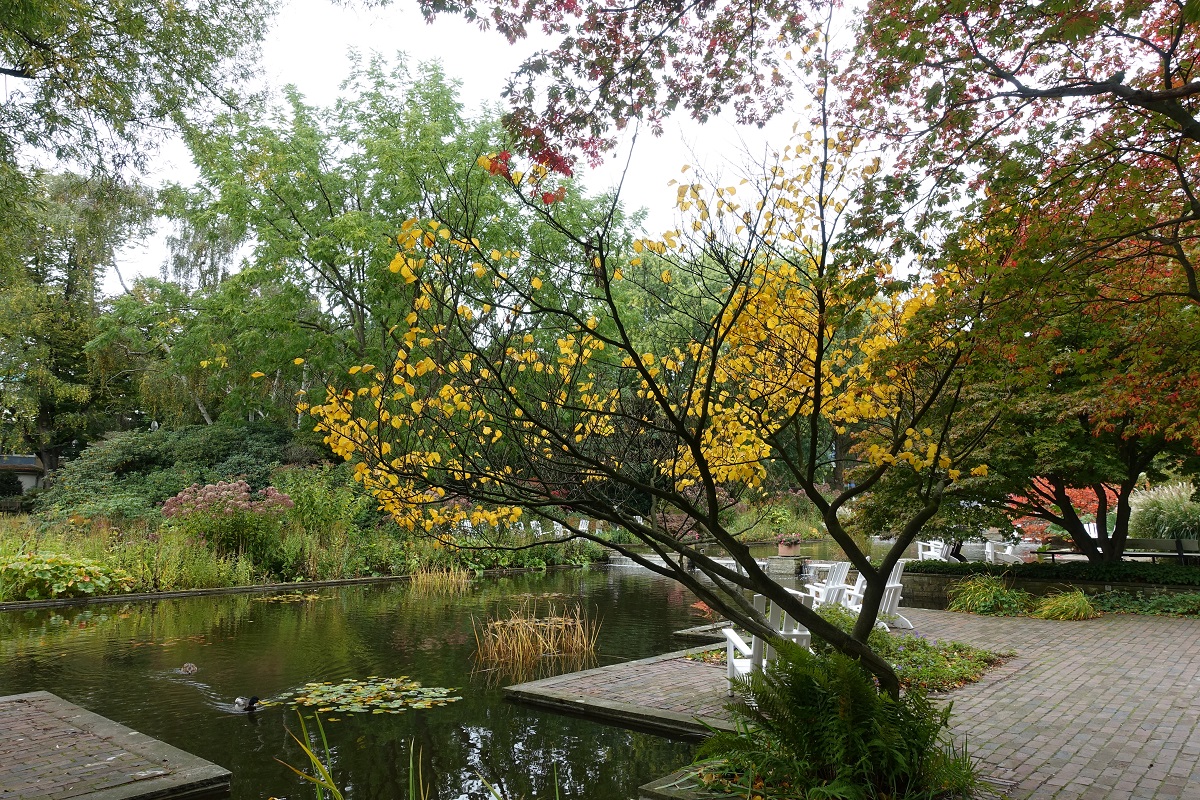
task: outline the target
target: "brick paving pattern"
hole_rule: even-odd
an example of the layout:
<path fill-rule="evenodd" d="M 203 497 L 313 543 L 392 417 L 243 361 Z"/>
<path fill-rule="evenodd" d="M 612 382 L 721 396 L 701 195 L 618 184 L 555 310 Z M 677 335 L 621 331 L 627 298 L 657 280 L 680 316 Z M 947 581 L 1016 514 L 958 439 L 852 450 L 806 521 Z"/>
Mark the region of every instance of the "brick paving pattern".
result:
<path fill-rule="evenodd" d="M 953 704 L 952 731 L 967 738 L 971 753 L 982 761 L 982 773 L 1011 788 L 1007 795 L 1015 800 L 1200 800 L 1200 621 L 1178 618 L 1114 615 L 1077 623 L 1019 618 L 995 618 L 907 608 L 904 613 L 924 636 L 955 639 L 995 650 L 1015 649 L 1017 657 L 987 674 L 981 681 L 946 695 Z M 721 718 L 725 701 L 725 667 L 679 658 L 642 661 L 548 679 L 521 688 L 575 701 L 580 706 L 593 702 L 692 717 Z"/>
<path fill-rule="evenodd" d="M 105 792 L 104 797 L 135 797 L 146 792 L 160 797 L 164 787 L 202 787 L 228 790 L 228 772 L 115 723 L 87 712 L 49 693 L 39 692 L 0 698 L 0 800 L 17 800 L 82 798 L 97 792 Z"/>

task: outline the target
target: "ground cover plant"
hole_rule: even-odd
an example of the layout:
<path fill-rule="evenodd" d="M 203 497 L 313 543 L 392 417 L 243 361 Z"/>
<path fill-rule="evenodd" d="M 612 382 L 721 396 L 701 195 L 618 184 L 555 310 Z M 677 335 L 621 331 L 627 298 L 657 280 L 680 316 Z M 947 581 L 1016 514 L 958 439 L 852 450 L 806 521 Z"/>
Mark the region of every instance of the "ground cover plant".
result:
<path fill-rule="evenodd" d="M 1175 616 L 1200 616 L 1200 592 L 1158 592 L 1136 593 L 1121 591 L 1097 593 L 1090 598 L 1092 605 L 1099 611 L 1107 613 L 1124 613 Z"/>
<path fill-rule="evenodd" d="M 898 698 L 882 692 L 863 667 L 836 651 L 816 654 L 790 643 L 781 643 L 776 660 L 735 684 L 739 699 L 728 707 L 735 716 L 736 732 L 718 731 L 700 747 L 698 769 L 700 780 L 713 789 L 745 797 L 793 798 L 942 798 L 971 797 L 978 783 L 972 762 L 964 749 L 957 749 L 946 732 L 951 707 L 934 707 L 919 690 L 904 691 Z"/>
<path fill-rule="evenodd" d="M 80 559 L 56 553 L 26 553 L 0 563 L 0 601 L 21 599 L 40 600 L 58 597 L 79 597 L 101 595 L 131 590 L 134 580 L 125 572 L 88 559 Z"/>

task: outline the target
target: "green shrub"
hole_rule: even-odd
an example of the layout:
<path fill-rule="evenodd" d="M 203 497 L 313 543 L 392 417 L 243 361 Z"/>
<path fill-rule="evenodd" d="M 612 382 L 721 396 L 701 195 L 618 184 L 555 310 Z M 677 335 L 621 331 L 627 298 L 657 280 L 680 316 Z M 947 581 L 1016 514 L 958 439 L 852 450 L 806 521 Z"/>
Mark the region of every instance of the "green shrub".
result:
<path fill-rule="evenodd" d="M 1132 511 L 1129 523 L 1129 537 L 1134 538 L 1155 538 L 1200 539 L 1200 503 L 1192 499 L 1193 487 L 1190 482 L 1177 482 L 1134 492 L 1130 499 Z"/>
<path fill-rule="evenodd" d="M 290 497 L 271 486 L 259 492 L 260 499 L 252 499 L 250 487 L 244 480 L 230 483 L 222 482 L 204 486 L 192 485 L 164 503 L 162 514 L 169 519 L 172 528 L 191 534 L 202 544 L 206 545 L 219 557 L 246 556 L 265 571 L 279 574 L 286 560 L 282 548 L 282 515 L 294 506 Z"/>
<path fill-rule="evenodd" d="M 856 662 L 840 654 L 815 655 L 791 643 L 781 643 L 777 658 L 764 670 L 735 685 L 741 699 L 729 706 L 737 726 L 736 732 L 718 732 L 700 748 L 700 777 L 707 783 L 744 797 L 781 798 L 930 798 L 971 796 L 978 783 L 967 753 L 955 749 L 946 733 L 950 707 L 936 708 L 919 692 L 906 692 L 898 700 L 878 691 L 872 678 Z"/>
<path fill-rule="evenodd" d="M 947 592 L 950 601 L 947 608 L 952 611 L 1003 616 L 1019 616 L 1027 613 L 1033 607 L 1032 596 L 1027 592 L 1008 588 L 1002 578 L 989 575 L 975 575 L 967 578 L 952 585 Z"/>
<path fill-rule="evenodd" d="M 1076 562 L 1012 564 L 991 565 L 979 562 L 908 561 L 904 572 L 915 574 L 965 575 L 1009 575 L 1013 578 L 1067 582 L 1079 581 L 1110 583 L 1143 583 L 1188 586 L 1200 586 L 1200 568 L 1164 563 L 1156 564 L 1141 562 Z"/>
<path fill-rule="evenodd" d="M 0 498 L 14 497 L 21 496 L 24 492 L 20 479 L 14 472 L 5 471 L 0 473 Z"/>
<path fill-rule="evenodd" d="M 1030 615 L 1037 618 L 1053 620 L 1082 620 L 1094 618 L 1100 614 L 1082 591 L 1075 590 L 1048 595 L 1039 599 Z"/>
<path fill-rule="evenodd" d="M 821 518 L 813 505 L 806 500 L 789 494 L 774 495 L 770 502 L 761 502 L 751 506 L 740 504 L 721 513 L 722 522 L 731 530 L 740 531 L 742 540 L 748 542 L 777 542 L 781 536 L 795 536 L 798 540 L 813 541 L 827 538 Z"/>
<path fill-rule="evenodd" d="M 111 568 L 100 562 L 53 553 L 26 553 L 0 564 L 0 599 L 27 599 L 31 600 L 98 595 L 130 591 L 134 580 L 122 570 Z"/>
<path fill-rule="evenodd" d="M 272 470 L 282 462 L 296 432 L 276 422 L 232 423 L 112 434 L 91 445 L 57 471 L 54 483 L 39 499 L 38 509 L 57 517 L 74 516 L 132 519 L 155 516 L 157 507 L 189 485 L 243 479 L 256 491 L 267 487 Z M 126 498 L 120 506 L 105 506 L 102 500 L 119 496 Z M 107 516 L 112 512 L 120 513 L 119 517 Z"/>

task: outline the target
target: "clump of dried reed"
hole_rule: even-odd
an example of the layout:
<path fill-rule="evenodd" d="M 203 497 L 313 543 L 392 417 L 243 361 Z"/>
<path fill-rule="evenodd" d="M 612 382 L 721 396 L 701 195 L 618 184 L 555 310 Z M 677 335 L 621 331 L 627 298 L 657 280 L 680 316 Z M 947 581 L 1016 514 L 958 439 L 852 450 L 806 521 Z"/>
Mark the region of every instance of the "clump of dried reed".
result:
<path fill-rule="evenodd" d="M 460 567 L 454 566 L 447 569 L 420 569 L 412 573 L 409 578 L 410 586 L 414 591 L 424 595 L 451 594 L 460 594 L 468 591 L 472 573 Z"/>
<path fill-rule="evenodd" d="M 580 660 L 593 658 L 600 622 L 588 618 L 580 608 L 558 612 L 551 607 L 546 616 L 538 616 L 536 606 L 523 606 L 510 611 L 509 618 L 488 619 L 482 626 L 472 622 L 477 645 L 477 659 L 492 666 L 534 665 L 544 657 Z"/>

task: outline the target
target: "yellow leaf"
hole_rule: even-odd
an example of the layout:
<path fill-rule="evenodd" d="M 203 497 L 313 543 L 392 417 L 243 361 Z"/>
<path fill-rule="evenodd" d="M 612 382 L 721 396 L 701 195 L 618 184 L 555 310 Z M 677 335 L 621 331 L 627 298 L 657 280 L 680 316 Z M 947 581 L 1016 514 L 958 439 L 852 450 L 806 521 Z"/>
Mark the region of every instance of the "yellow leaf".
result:
<path fill-rule="evenodd" d="M 535 276 L 531 281 L 531 285 L 534 290 L 541 290 L 543 283 L 541 279 Z"/>
<path fill-rule="evenodd" d="M 661 279 L 663 283 L 670 283 L 672 278 L 670 270 L 664 270 L 661 274 Z"/>
<path fill-rule="evenodd" d="M 264 373 L 260 371 L 256 371 L 252 373 L 251 372 L 251 377 L 254 378 L 258 378 L 265 377 L 265 373 Z"/>
<path fill-rule="evenodd" d="M 298 357 L 293 360 L 294 365 L 300 365 L 304 363 L 305 363 L 305 359 L 301 357 Z"/>

